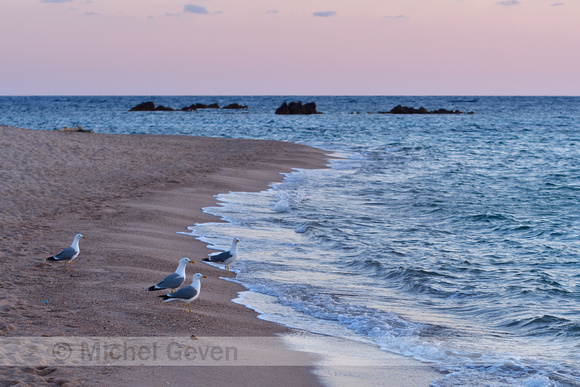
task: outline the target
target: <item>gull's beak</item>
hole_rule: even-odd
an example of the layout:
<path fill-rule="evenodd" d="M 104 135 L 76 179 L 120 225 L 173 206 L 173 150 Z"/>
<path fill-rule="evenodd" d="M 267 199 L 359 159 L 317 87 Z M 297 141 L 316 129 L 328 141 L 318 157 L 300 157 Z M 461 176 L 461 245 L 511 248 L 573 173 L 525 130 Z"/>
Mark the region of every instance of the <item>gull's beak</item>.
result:
<path fill-rule="evenodd" d="M 204 274 L 202 277 L 203 278 L 207 278 Z"/>
<path fill-rule="evenodd" d="M 82 236 L 82 239 L 88 239 L 84 236 Z"/>
<path fill-rule="evenodd" d="M 189 263 L 193 264 L 196 263 L 192 260 L 189 260 L 188 264 Z"/>

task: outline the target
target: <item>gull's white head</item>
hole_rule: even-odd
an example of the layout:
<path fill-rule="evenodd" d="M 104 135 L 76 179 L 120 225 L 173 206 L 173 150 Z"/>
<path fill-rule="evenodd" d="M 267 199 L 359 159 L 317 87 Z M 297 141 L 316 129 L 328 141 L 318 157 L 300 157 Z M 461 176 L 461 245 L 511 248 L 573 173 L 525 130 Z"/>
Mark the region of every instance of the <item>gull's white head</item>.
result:
<path fill-rule="evenodd" d="M 185 257 L 180 259 L 180 264 L 194 263 L 196 263 L 188 258 Z"/>
<path fill-rule="evenodd" d="M 207 278 L 206 276 L 201 274 L 202 273 L 198 273 L 194 274 L 193 278 L 194 280 L 198 280 L 202 278 Z"/>

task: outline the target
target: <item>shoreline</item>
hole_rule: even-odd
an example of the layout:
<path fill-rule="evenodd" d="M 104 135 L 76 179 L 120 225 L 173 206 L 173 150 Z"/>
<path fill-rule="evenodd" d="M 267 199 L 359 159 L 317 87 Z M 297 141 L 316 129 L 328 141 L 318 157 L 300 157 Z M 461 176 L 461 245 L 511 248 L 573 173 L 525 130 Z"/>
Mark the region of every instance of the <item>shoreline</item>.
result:
<path fill-rule="evenodd" d="M 262 363 L 250 367 L 220 366 L 45 366 L 1 367 L 0 375 L 5 381 L 51 385 L 117 385 L 130 383 L 144 385 L 190 385 L 194 379 L 204 378 L 214 385 L 276 385 L 281 381 L 305 386 L 334 385 L 363 381 L 371 383 L 389 380 L 392 385 L 427 385 L 439 375 L 414 360 L 384 353 L 365 344 L 331 340 L 260 318 L 258 312 L 239 302 L 241 292 L 247 291 L 241 284 L 221 279 L 228 276 L 225 271 L 201 262 L 213 250 L 187 233 L 187 227 L 197 223 L 221 221 L 202 209 L 216 204 L 215 194 L 233 191 L 254 192 L 266 189 L 293 169 L 326 168 L 330 156 L 322 150 L 302 145 L 272 141 L 153 135 L 123 135 L 42 131 L 0 126 L 0 163 L 3 167 L 0 212 L 5 221 L 0 224 L 0 287 L 7 290 L 0 295 L 0 339 L 18 337 L 80 338 L 84 337 L 181 338 L 218 338 L 235 343 L 244 338 L 256 338 L 248 352 L 267 354 Z M 194 272 L 205 274 L 200 297 L 192 303 L 193 314 L 184 311 L 181 304 L 160 302 L 156 295 L 143 290 L 175 270 L 178 260 L 185 256 L 196 262 L 186 268 L 187 278 L 183 285 L 189 284 Z M 46 263 L 45 258 L 69 246 L 75 233 L 86 235 L 80 245 L 81 253 L 68 273 L 61 262 Z M 362 360 L 355 368 L 346 366 Z M 286 359 L 280 364 L 274 358 Z M 267 345 L 256 344 L 266 339 Z"/>
<path fill-rule="evenodd" d="M 202 208 L 215 204 L 214 194 L 232 191 L 258 191 L 283 178 L 281 174 L 296 168 L 325 168 L 325 152 L 306 146 L 272 141 L 149 135 L 122 135 L 50 132 L 0 126 L 3 183 L 0 210 L 4 220 L 0 232 L 1 284 L 6 291 L 0 298 L 0 335 L 5 336 L 127 336 L 171 336 L 272 337 L 290 331 L 287 327 L 258 319 L 255 311 L 231 301 L 244 288 L 239 284 L 219 279 L 226 272 L 200 262 L 211 250 L 192 237 L 178 234 L 194 223 L 219 220 L 202 212 Z M 221 367 L 163 367 L 152 370 L 147 367 L 2 367 L 2 379 L 28 383 L 117 384 L 130 380 L 145 386 L 162 381 L 180 385 L 202 375 L 219 385 L 241 377 L 248 384 L 276 384 L 281 378 L 303 385 L 320 385 L 311 367 Z M 182 304 L 164 303 L 145 289 L 173 271 L 180 257 L 188 257 L 197 262 L 187 268 L 187 285 L 196 271 L 205 274 L 200 297 L 192 303 L 193 313 L 184 312 Z M 72 264 L 72 272 L 65 272 L 62 262 L 47 263 L 45 258 L 70 245 L 76 232 L 87 236 L 80 243 L 81 254 Z M 281 338 L 280 349 L 285 350 Z"/>

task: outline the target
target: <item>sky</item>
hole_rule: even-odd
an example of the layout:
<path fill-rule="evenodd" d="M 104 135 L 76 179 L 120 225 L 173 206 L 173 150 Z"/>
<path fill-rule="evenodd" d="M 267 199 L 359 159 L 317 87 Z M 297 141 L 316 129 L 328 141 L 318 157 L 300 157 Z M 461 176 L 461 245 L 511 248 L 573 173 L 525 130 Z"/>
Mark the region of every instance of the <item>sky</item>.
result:
<path fill-rule="evenodd" d="M 178 0 L 0 0 L 0 95 L 571 95 L 580 96 L 580 0 Z"/>

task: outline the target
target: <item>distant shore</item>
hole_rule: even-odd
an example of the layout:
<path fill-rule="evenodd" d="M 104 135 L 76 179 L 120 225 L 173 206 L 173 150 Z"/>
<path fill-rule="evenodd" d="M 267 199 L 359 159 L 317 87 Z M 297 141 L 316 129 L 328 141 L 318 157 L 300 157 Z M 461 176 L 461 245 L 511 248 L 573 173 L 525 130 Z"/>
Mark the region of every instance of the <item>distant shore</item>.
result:
<path fill-rule="evenodd" d="M 255 312 L 231 301 L 243 287 L 221 279 L 227 273 L 200 262 L 211 251 L 191 236 L 177 234 L 193 224 L 218 220 L 202 212 L 202 208 L 215 204 L 214 194 L 232 191 L 258 191 L 281 179 L 280 173 L 296 168 L 324 168 L 327 158 L 324 151 L 301 145 L 271 141 L 150 135 L 114 135 L 72 132 L 40 131 L 0 126 L 0 162 L 2 166 L 0 244 L 0 281 L 3 291 L 0 296 L 0 336 L 125 336 L 129 337 L 150 336 L 272 336 L 289 331 L 285 327 L 258 319 Z M 315 385 L 320 383 L 308 366 L 295 367 L 157 367 L 153 369 L 146 367 L 3 367 L 2 380 L 26 383 L 116 385 L 125 382 L 142 385 L 165 383 L 173 385 L 192 384 L 196 378 L 211 380 L 213 385 L 231 385 L 235 379 L 244 381 L 244 385 L 273 385 L 284 379 L 284 384 Z M 201 296 L 192 305 L 193 313 L 184 312 L 181 304 L 163 303 L 154 294 L 142 291 L 174 270 L 181 257 L 188 257 L 197 262 L 187 268 L 188 282 L 194 272 L 204 273 Z M 70 245 L 76 232 L 85 235 L 80 245 L 81 253 L 72 266 L 72 273 L 65 272 L 63 263 L 46 263 L 45 258 Z"/>

